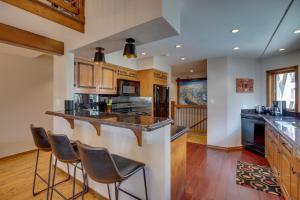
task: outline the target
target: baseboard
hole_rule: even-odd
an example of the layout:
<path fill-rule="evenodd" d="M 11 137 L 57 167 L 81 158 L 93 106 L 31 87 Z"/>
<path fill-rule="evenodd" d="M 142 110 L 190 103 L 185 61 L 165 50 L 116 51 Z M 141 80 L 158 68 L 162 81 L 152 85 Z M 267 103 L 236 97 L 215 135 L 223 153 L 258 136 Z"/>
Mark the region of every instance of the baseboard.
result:
<path fill-rule="evenodd" d="M 34 150 L 30 150 L 15 154 L 7 156 L 0 158 L 0 161 L 9 159 L 20 156 L 35 152 L 38 150 L 36 149 L 32 149 Z"/>
<path fill-rule="evenodd" d="M 107 198 L 103 196 L 99 193 L 97 192 L 93 189 L 89 187 L 89 191 L 88 192 L 94 195 L 94 197 L 95 195 L 97 199 L 102 200 L 108 200 Z M 68 173 L 58 167 L 56 169 L 60 172 L 66 176 L 68 176 Z M 82 186 L 83 182 L 77 179 L 76 178 L 76 183 L 79 184 L 81 184 Z M 69 175 L 72 177 L 73 177 L 71 174 Z"/>
<path fill-rule="evenodd" d="M 207 148 L 218 150 L 230 152 L 228 151 L 236 151 L 241 150 L 245 147 L 241 146 L 231 147 L 223 147 L 211 145 L 207 145 Z"/>

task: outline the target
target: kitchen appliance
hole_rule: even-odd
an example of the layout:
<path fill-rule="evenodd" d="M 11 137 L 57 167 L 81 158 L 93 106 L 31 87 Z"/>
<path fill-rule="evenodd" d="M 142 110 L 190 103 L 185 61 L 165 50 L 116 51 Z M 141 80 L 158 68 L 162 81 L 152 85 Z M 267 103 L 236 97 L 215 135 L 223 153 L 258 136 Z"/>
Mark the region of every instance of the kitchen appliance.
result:
<path fill-rule="evenodd" d="M 265 123 L 263 119 L 259 117 L 242 116 L 241 121 L 242 119 L 242 145 L 244 146 L 248 149 L 260 155 L 264 156 L 265 152 Z"/>
<path fill-rule="evenodd" d="M 106 101 L 103 101 L 99 102 L 99 111 L 102 112 L 106 112 L 107 110 L 107 105 Z"/>
<path fill-rule="evenodd" d="M 140 82 L 138 81 L 133 81 L 118 79 L 118 91 L 119 95 L 124 96 L 140 96 Z"/>
<path fill-rule="evenodd" d="M 286 101 L 273 101 L 272 108 L 272 114 L 278 116 L 276 115 L 281 116 L 286 115 Z"/>
<path fill-rule="evenodd" d="M 74 101 L 72 100 L 66 100 L 65 99 L 64 104 L 65 111 L 73 111 L 74 107 Z"/>
<path fill-rule="evenodd" d="M 255 109 L 256 113 L 260 114 L 265 113 L 265 109 L 266 111 L 265 106 L 259 105 L 255 107 Z"/>
<path fill-rule="evenodd" d="M 169 88 L 165 86 L 155 85 L 153 87 L 153 100 L 154 104 L 153 105 L 154 113 L 154 117 L 164 117 L 168 118 L 169 116 Z"/>

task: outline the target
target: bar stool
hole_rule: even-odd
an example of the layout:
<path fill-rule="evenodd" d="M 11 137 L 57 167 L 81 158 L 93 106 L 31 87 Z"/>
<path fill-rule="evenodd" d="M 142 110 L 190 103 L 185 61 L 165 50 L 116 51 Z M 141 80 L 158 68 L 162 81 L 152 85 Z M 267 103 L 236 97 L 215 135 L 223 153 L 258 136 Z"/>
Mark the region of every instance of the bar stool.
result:
<path fill-rule="evenodd" d="M 33 138 L 35 145 L 37 148 L 37 153 L 35 165 L 34 175 L 32 191 L 33 196 L 35 196 L 41 193 L 42 192 L 47 190 L 47 200 L 49 195 L 50 181 L 51 170 L 52 160 L 52 152 L 51 152 L 49 160 L 48 176 L 48 180 L 45 180 L 38 172 L 38 166 L 40 151 L 47 152 L 48 152 L 52 151 L 51 146 L 48 140 L 45 129 L 41 127 L 36 127 L 32 124 L 31 123 L 30 127 Z M 47 188 L 42 189 L 37 192 L 35 191 L 36 177 L 38 177 L 43 183 L 47 184 Z M 70 174 L 69 176 L 65 179 L 61 181 L 56 184 L 57 185 L 63 182 L 70 180 Z M 69 174 L 69 166 L 68 167 L 68 174 Z"/>
<path fill-rule="evenodd" d="M 115 199 L 118 200 L 119 198 L 119 190 L 132 197 L 136 199 L 140 199 L 140 198 L 124 190 L 120 187 L 122 183 L 133 175 L 137 173 L 138 171 L 143 170 L 145 193 L 146 200 L 148 200 L 147 188 L 145 172 L 145 164 L 113 154 L 110 154 L 106 148 L 97 147 L 93 147 L 83 144 L 78 141 L 76 141 L 82 163 L 85 169 L 87 174 L 95 181 L 103 184 L 107 184 L 107 187 L 109 196 L 109 200 L 111 200 L 111 196 L 110 191 L 109 184 L 114 183 L 115 187 Z M 82 200 L 84 199 L 84 194 L 82 194 Z"/>
<path fill-rule="evenodd" d="M 54 155 L 55 155 L 54 170 L 53 174 L 51 190 L 50 196 L 50 200 L 52 200 L 53 192 L 54 191 L 56 191 L 62 198 L 67 199 L 72 199 L 78 198 L 82 194 L 88 191 L 88 187 L 86 177 L 84 174 L 84 171 L 82 166 L 80 167 L 78 166 L 81 161 L 79 156 L 77 152 L 76 153 L 77 149 L 76 144 L 72 145 L 70 141 L 66 135 L 58 134 L 52 134 L 50 130 L 47 133 L 49 141 L 50 144 Z M 57 164 L 57 160 L 58 160 L 63 163 L 70 164 L 74 166 L 73 182 L 72 191 L 72 197 L 68 198 L 64 196 L 61 192 L 54 188 L 55 186 L 55 179 Z M 81 170 L 83 178 L 83 187 L 82 191 L 75 194 L 76 172 L 77 169 Z"/>

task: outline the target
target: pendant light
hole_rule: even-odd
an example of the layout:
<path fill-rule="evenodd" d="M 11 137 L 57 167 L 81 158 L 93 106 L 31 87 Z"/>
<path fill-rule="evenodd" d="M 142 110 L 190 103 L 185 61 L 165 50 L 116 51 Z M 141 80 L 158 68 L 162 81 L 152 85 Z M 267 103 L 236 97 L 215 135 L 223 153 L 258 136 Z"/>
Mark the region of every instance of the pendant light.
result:
<path fill-rule="evenodd" d="M 123 56 L 126 56 L 128 58 L 135 58 L 137 57 L 136 52 L 135 41 L 133 38 L 128 38 L 127 37 L 126 42 L 124 49 Z"/>
<path fill-rule="evenodd" d="M 98 47 L 97 46 L 96 51 L 94 58 L 94 63 L 97 64 L 101 63 L 105 63 L 105 56 L 103 50 L 104 52 L 104 48 L 100 47 Z"/>

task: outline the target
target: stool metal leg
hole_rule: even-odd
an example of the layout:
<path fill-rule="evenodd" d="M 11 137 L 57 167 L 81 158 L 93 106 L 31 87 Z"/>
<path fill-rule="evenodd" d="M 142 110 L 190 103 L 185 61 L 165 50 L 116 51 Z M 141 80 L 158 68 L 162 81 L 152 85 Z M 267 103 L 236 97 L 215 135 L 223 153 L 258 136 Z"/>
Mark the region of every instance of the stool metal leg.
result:
<path fill-rule="evenodd" d="M 109 196 L 109 200 L 111 200 L 111 197 L 109 185 L 108 183 L 107 186 Z"/>
<path fill-rule="evenodd" d="M 115 199 L 118 200 L 119 198 L 119 186 L 117 186 L 116 182 L 115 185 Z"/>
<path fill-rule="evenodd" d="M 74 168 L 73 181 L 73 185 L 72 189 L 73 187 L 72 194 L 72 200 L 74 200 L 75 199 L 74 195 L 75 197 L 75 187 L 76 177 L 76 173 L 77 165 L 80 163 L 76 163 Z M 84 186 L 82 187 L 84 188 Z M 84 189 L 83 190 L 84 193 Z"/>
<path fill-rule="evenodd" d="M 146 200 L 148 200 L 148 196 L 147 187 L 146 179 L 145 168 L 143 168 L 143 172 L 144 182 L 145 190 Z"/>
<path fill-rule="evenodd" d="M 51 177 L 51 173 L 52 159 L 52 152 L 50 155 L 49 167 L 48 176 L 48 181 L 47 196 L 46 195 L 47 199 L 48 200 L 49 196 L 50 182 L 51 178 L 49 177 Z"/>
<path fill-rule="evenodd" d="M 52 200 L 54 186 L 55 180 L 55 176 L 57 164 L 57 158 L 55 158 L 54 168 L 52 182 L 51 191 L 50 196 L 50 200 Z"/>
<path fill-rule="evenodd" d="M 32 192 L 33 196 L 37 195 L 39 193 L 35 193 L 35 185 L 37 173 L 38 162 L 39 158 L 39 148 L 37 151 L 36 160 L 34 174 L 33 187 Z"/>

